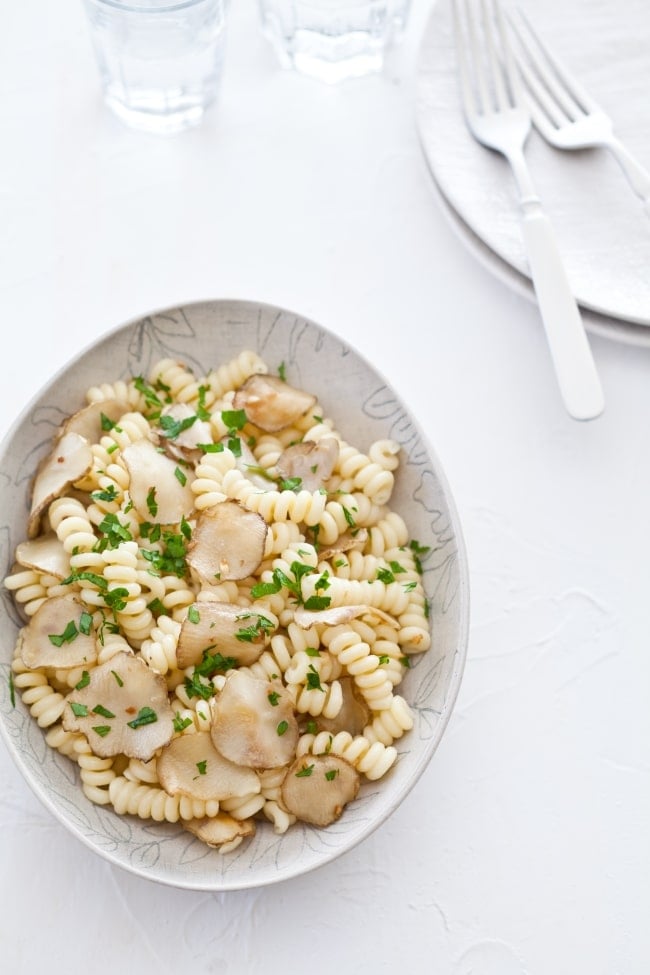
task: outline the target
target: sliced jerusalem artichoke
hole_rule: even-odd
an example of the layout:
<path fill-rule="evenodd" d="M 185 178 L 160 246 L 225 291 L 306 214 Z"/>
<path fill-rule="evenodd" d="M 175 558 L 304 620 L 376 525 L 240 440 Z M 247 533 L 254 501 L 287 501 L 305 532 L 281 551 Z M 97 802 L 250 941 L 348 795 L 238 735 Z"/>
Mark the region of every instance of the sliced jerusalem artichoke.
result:
<path fill-rule="evenodd" d="M 182 670 L 200 663 L 204 651 L 215 649 L 225 657 L 233 657 L 239 665 L 250 665 L 259 658 L 268 640 L 270 632 L 274 629 L 274 624 L 262 614 L 237 605 L 216 601 L 202 600 L 189 607 L 187 617 L 182 624 L 176 650 L 178 668 Z"/>
<path fill-rule="evenodd" d="M 16 560 L 19 565 L 56 578 L 63 579 L 69 575 L 70 569 L 69 555 L 65 550 L 63 544 L 53 532 L 48 532 L 47 534 L 19 543 L 16 549 Z"/>
<path fill-rule="evenodd" d="M 128 402 L 113 399 L 90 403 L 66 419 L 62 426 L 63 433 L 73 432 L 83 437 L 90 443 L 97 443 L 100 439 L 130 408 Z"/>
<path fill-rule="evenodd" d="M 203 452 L 199 448 L 199 444 L 213 443 L 211 427 L 205 420 L 201 420 L 193 409 L 187 403 L 176 403 L 163 410 L 159 422 L 159 440 L 168 455 L 176 459 L 186 460 L 192 462 L 200 458 Z"/>
<path fill-rule="evenodd" d="M 338 819 L 348 803 L 356 798 L 360 784 L 360 776 L 354 767 L 344 759 L 331 754 L 315 756 L 308 755 L 297 758 L 289 768 L 281 786 L 282 800 L 288 811 L 301 820 L 316 826 L 323 827 L 330 825 Z"/>
<path fill-rule="evenodd" d="M 210 732 L 214 745 L 221 754 L 237 764 L 253 768 L 274 768 L 283 766 L 292 760 L 298 739 L 298 726 L 294 713 L 292 703 L 280 681 L 270 681 L 258 679 L 243 672 L 233 671 L 227 678 L 224 686 L 213 704 L 213 718 Z"/>
<path fill-rule="evenodd" d="M 167 686 L 164 678 L 150 669 L 142 659 L 121 651 L 105 663 L 91 670 L 86 685 L 73 691 L 68 695 L 63 717 L 64 730 L 82 732 L 87 738 L 94 753 L 101 758 L 121 754 L 144 761 L 150 760 L 156 751 L 168 743 L 173 735 L 173 713 L 169 704 Z"/>
<path fill-rule="evenodd" d="M 316 719 L 318 730 L 328 732 L 334 736 L 343 730 L 354 736 L 362 734 L 370 719 L 370 711 L 365 701 L 356 689 L 354 678 L 342 675 L 339 679 L 343 701 L 338 714 L 333 718 L 327 718 L 321 715 Z"/>
<path fill-rule="evenodd" d="M 219 812 L 217 816 L 208 818 L 188 820 L 183 823 L 184 827 L 209 846 L 216 848 L 228 844 L 232 850 L 234 842 L 252 836 L 255 832 L 255 823 L 251 820 L 238 820 L 228 814 Z"/>
<path fill-rule="evenodd" d="M 319 557 L 325 560 L 330 560 L 332 556 L 356 549 L 361 549 L 366 541 L 368 534 L 365 528 L 354 529 L 354 531 L 347 531 L 343 533 L 331 544 L 326 546 L 324 545 L 319 547 Z"/>
<path fill-rule="evenodd" d="M 399 625 L 395 618 L 379 608 L 365 604 L 329 607 L 322 610 L 308 610 L 298 606 L 294 613 L 294 620 L 299 627 L 307 629 L 318 623 L 334 626 L 349 622 L 360 617 L 369 617 L 398 629 Z"/>
<path fill-rule="evenodd" d="M 235 410 L 243 409 L 247 417 L 254 425 L 267 432 L 276 432 L 294 423 L 316 404 L 316 398 L 312 395 L 289 385 L 278 377 L 264 374 L 255 374 L 247 379 L 237 391 L 233 399 L 233 406 Z"/>
<path fill-rule="evenodd" d="M 235 501 L 226 500 L 202 511 L 197 521 L 187 553 L 187 562 L 207 584 L 214 584 L 218 582 L 244 579 L 255 572 L 263 558 L 268 527 L 263 517 L 257 513 L 249 511 Z"/>
<path fill-rule="evenodd" d="M 209 733 L 205 731 L 177 737 L 163 748 L 157 760 L 157 771 L 160 783 L 169 795 L 181 795 L 200 800 L 223 800 L 259 792 L 261 787 L 259 778 L 253 770 L 235 764 L 222 756 L 215 748 Z"/>
<path fill-rule="evenodd" d="M 304 441 L 290 445 L 282 453 L 276 463 L 276 469 L 280 477 L 284 479 L 299 479 L 301 488 L 310 491 L 315 491 L 323 487 L 331 475 L 338 458 L 339 450 L 339 441 L 333 437 L 326 437 L 318 441 Z"/>
<path fill-rule="evenodd" d="M 89 471 L 92 465 L 93 456 L 89 441 L 73 431 L 62 435 L 55 445 L 53 450 L 40 466 L 33 483 L 31 508 L 28 521 L 28 538 L 34 538 L 38 533 L 42 514 L 52 500 L 62 495 L 70 485 L 79 480 Z"/>
<path fill-rule="evenodd" d="M 94 664 L 97 658 L 96 641 L 92 617 L 77 597 L 67 594 L 46 599 L 31 617 L 27 626 L 22 629 L 19 642 L 19 653 L 25 665 L 31 668 L 53 667 L 65 669 Z"/>
<path fill-rule="evenodd" d="M 148 439 L 139 439 L 122 449 L 121 454 L 130 478 L 129 493 L 133 504 L 138 514 L 145 520 L 165 524 L 173 524 L 180 523 L 183 517 L 189 516 L 194 506 L 194 496 L 190 486 L 190 477 L 184 467 L 179 467 L 177 462 L 162 453 Z"/>
<path fill-rule="evenodd" d="M 246 477 L 253 484 L 263 490 L 267 490 L 275 486 L 273 477 L 267 475 L 259 466 L 256 458 L 249 446 L 242 440 L 240 440 L 240 450 L 238 454 L 235 458 L 236 466 Z M 228 437 L 221 442 L 227 443 Z"/>

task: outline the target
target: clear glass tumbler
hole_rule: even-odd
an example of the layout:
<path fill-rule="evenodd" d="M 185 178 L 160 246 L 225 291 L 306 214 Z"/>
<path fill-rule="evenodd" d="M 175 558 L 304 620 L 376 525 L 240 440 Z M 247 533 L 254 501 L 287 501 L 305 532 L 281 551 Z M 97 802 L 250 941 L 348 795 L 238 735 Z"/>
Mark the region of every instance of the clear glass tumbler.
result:
<path fill-rule="evenodd" d="M 382 71 L 386 54 L 400 36 L 407 22 L 411 0 L 259 0 L 260 14 L 264 32 L 274 47 L 282 65 L 327 82 L 334 83 L 347 78 Z"/>
<path fill-rule="evenodd" d="M 225 10 L 228 0 L 84 0 L 106 103 L 121 120 L 130 126 L 152 132 L 174 133 L 201 122 L 206 108 L 217 98 L 225 50 Z"/>

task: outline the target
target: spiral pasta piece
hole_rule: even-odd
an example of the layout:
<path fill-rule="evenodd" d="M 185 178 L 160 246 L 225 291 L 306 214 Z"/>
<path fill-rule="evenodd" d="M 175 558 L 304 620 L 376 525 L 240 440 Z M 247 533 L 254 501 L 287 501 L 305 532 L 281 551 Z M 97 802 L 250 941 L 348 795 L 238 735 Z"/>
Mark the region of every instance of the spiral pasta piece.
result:
<path fill-rule="evenodd" d="M 207 374 L 206 381 L 215 400 L 221 398 L 228 392 L 236 389 L 254 374 L 263 374 L 268 373 L 268 367 L 262 358 L 252 350 L 244 350 L 227 363 L 212 370 Z"/>
<path fill-rule="evenodd" d="M 31 670 L 27 668 L 19 656 L 15 656 L 12 663 L 13 679 L 14 686 L 19 692 L 24 703 L 41 728 L 47 728 L 59 720 L 65 707 L 65 697 L 51 686 L 45 673 L 41 670 Z"/>
<path fill-rule="evenodd" d="M 284 522 L 271 522 L 268 527 L 265 543 L 264 559 L 268 559 L 273 557 L 282 553 L 291 546 L 297 546 L 301 540 L 301 533 L 299 527 L 296 523 L 289 521 Z"/>
<path fill-rule="evenodd" d="M 368 499 L 378 506 L 386 505 L 390 499 L 394 485 L 394 477 L 392 470 L 375 462 L 352 446 L 341 440 L 339 447 L 338 471 L 342 477 L 341 489 L 352 491 L 359 490 L 365 494 Z"/>
<path fill-rule="evenodd" d="M 155 785 L 159 784 L 156 757 L 147 762 L 144 762 L 138 759 L 131 758 L 123 772 L 124 777 L 133 782 Z"/>
<path fill-rule="evenodd" d="M 281 634 L 275 634 L 271 639 L 270 644 L 262 653 L 257 661 L 247 666 L 237 668 L 239 672 L 244 672 L 263 680 L 272 680 L 281 677 L 287 669 L 291 661 L 292 653 L 292 647 L 290 641 L 282 639 Z"/>
<path fill-rule="evenodd" d="M 363 495 L 343 492 L 336 500 L 328 500 L 317 523 L 318 538 L 319 542 L 328 545 L 332 544 L 343 534 L 348 531 L 373 525 L 380 519 L 385 512 L 383 507 L 378 506 Z"/>
<path fill-rule="evenodd" d="M 304 523 L 308 526 L 313 526 L 319 523 L 323 516 L 327 502 L 327 496 L 324 492 L 301 490 L 295 492 L 290 490 L 274 490 L 262 491 L 244 476 L 236 467 L 224 474 L 221 486 L 222 490 L 227 497 L 239 501 L 247 508 L 260 514 L 268 523 L 289 520 L 298 524 Z"/>
<path fill-rule="evenodd" d="M 310 687 L 296 683 L 287 684 L 287 691 L 293 702 L 296 711 L 300 714 L 308 714 L 313 717 L 322 716 L 329 719 L 335 718 L 340 712 L 343 702 L 343 695 L 341 685 L 337 679 L 330 684 L 319 682 L 319 687 Z"/>
<path fill-rule="evenodd" d="M 158 361 L 151 369 L 149 373 L 149 379 L 154 388 L 164 391 L 167 397 L 174 402 L 189 404 L 197 406 L 202 396 L 205 405 L 207 390 L 204 382 L 196 378 L 192 370 L 178 360 L 171 358 L 165 358 Z"/>
<path fill-rule="evenodd" d="M 397 759 L 397 750 L 392 746 L 387 746 L 378 741 L 372 743 L 363 735 L 352 736 L 349 732 L 343 731 L 333 736 L 326 732 L 321 732 L 316 735 L 306 734 L 299 739 L 297 750 L 297 756 L 331 754 L 336 755 L 346 760 L 369 779 L 374 781 L 384 776 Z"/>
<path fill-rule="evenodd" d="M 296 823 L 297 817 L 288 811 L 277 801 L 273 799 L 267 799 L 264 803 L 262 810 L 265 817 L 272 823 L 275 834 L 280 835 L 286 833 L 289 828 Z"/>
<path fill-rule="evenodd" d="M 20 605 L 27 616 L 33 615 L 48 597 L 49 588 L 48 581 L 49 577 L 45 577 L 34 569 L 25 569 L 13 573 L 6 577 L 4 583 L 7 589 L 11 591 L 16 602 Z"/>
<path fill-rule="evenodd" d="M 176 651 L 181 628 L 181 624 L 168 616 L 159 616 L 156 625 L 152 627 L 150 635 L 143 640 L 140 649 L 140 654 L 151 669 L 163 675 L 171 671 L 178 669 Z"/>
<path fill-rule="evenodd" d="M 371 652 L 370 646 L 353 630 L 340 626 L 331 629 L 323 635 L 323 641 L 332 655 L 336 657 L 346 672 L 351 676 L 359 690 L 368 703 L 372 710 L 380 710 L 389 707 L 392 700 L 392 685 L 380 664 L 380 659 L 376 654 Z"/>
<path fill-rule="evenodd" d="M 110 803 L 108 788 L 115 777 L 112 758 L 100 758 L 94 755 L 86 739 L 82 736 L 75 741 L 74 748 L 77 762 L 79 766 L 83 792 L 89 800 L 98 805 L 106 805 Z"/>
<path fill-rule="evenodd" d="M 86 399 L 89 404 L 105 402 L 111 400 L 127 403 L 132 410 L 140 411 L 145 409 L 146 401 L 133 380 L 126 381 L 118 380 L 111 383 L 104 383 L 90 387 L 86 393 Z"/>
<path fill-rule="evenodd" d="M 143 819 L 151 819 L 155 821 L 175 823 L 179 821 L 216 816 L 220 810 L 218 800 L 197 800 L 182 796 L 170 796 L 159 786 L 134 782 L 124 776 L 115 776 L 109 784 L 109 799 L 116 813 L 120 815 L 130 814 Z"/>
<path fill-rule="evenodd" d="M 378 465 L 388 471 L 395 471 L 399 465 L 399 456 L 401 448 L 397 441 L 390 439 L 381 439 L 372 443 L 368 452 L 368 456 L 371 462 Z"/>
<path fill-rule="evenodd" d="M 165 575 L 160 579 L 164 586 L 164 595 L 160 598 L 164 610 L 171 615 L 174 620 L 181 622 L 186 618 L 188 608 L 197 598 L 197 594 L 188 584 L 186 580 L 175 576 Z"/>
<path fill-rule="evenodd" d="M 264 806 L 266 801 L 261 792 L 255 792 L 241 797 L 237 797 L 221 800 L 220 805 L 222 811 L 227 813 L 234 818 L 241 821 L 250 819 L 258 813 Z"/>
<path fill-rule="evenodd" d="M 133 649 L 123 634 L 115 631 L 109 622 L 108 626 L 104 625 L 100 625 L 96 642 L 97 652 L 97 664 L 100 665 L 112 659 L 116 654 L 125 652 L 131 654 L 133 653 Z"/>
<path fill-rule="evenodd" d="M 77 754 L 75 749 L 77 744 L 83 737 L 80 733 L 65 730 L 61 723 L 56 723 L 47 729 L 45 736 L 45 740 L 49 747 L 54 749 L 63 755 L 75 759 Z"/>
<path fill-rule="evenodd" d="M 225 447 L 222 451 L 206 454 L 196 466 L 195 475 L 190 487 L 195 495 L 195 507 L 200 511 L 213 506 L 225 500 L 227 496 L 223 488 L 223 480 L 227 473 L 236 469 L 237 465 L 236 459 L 231 450 Z"/>
<path fill-rule="evenodd" d="M 67 553 L 73 557 L 84 552 L 92 552 L 98 540 L 91 522 L 88 517 L 86 508 L 78 499 L 70 497 L 62 497 L 52 500 L 48 510 L 48 515 L 51 526 Z"/>
<path fill-rule="evenodd" d="M 387 559 L 398 561 L 404 572 L 399 577 L 406 589 L 408 596 L 408 603 L 404 610 L 399 615 L 398 620 L 400 628 L 398 638 L 401 645 L 406 653 L 419 653 L 428 650 L 431 645 L 431 636 L 428 618 L 428 606 L 422 583 L 420 574 L 416 567 L 413 554 L 410 550 L 402 548 L 396 551 L 390 551 L 386 554 Z"/>
<path fill-rule="evenodd" d="M 384 709 L 375 715 L 372 720 L 363 730 L 363 735 L 372 744 L 378 741 L 387 746 L 392 745 L 394 741 L 400 738 L 413 728 L 414 722 L 413 712 L 404 698 L 398 695 L 394 695 L 389 708 Z"/>
<path fill-rule="evenodd" d="M 398 548 L 407 544 L 409 536 L 407 527 L 402 517 L 397 512 L 391 511 L 379 520 L 377 524 L 368 527 L 368 538 L 363 550 L 374 555 L 381 556 L 388 550 Z"/>
<path fill-rule="evenodd" d="M 381 609 L 391 615 L 398 615 L 406 610 L 409 603 L 408 594 L 400 583 L 394 582 L 386 584 L 378 580 L 371 581 L 363 580 L 348 580 L 330 576 L 326 581 L 328 586 L 324 587 L 322 575 L 314 573 L 301 578 L 302 599 L 306 601 L 326 591 L 331 606 L 367 605 Z"/>

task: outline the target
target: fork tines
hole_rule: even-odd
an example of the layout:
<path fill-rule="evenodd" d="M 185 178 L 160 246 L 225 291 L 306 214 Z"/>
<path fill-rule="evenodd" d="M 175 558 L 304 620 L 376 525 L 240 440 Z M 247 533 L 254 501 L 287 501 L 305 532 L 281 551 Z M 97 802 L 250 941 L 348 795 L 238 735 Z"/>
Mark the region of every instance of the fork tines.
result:
<path fill-rule="evenodd" d="M 577 121 L 582 115 L 599 110 L 597 106 L 577 80 L 557 60 L 544 45 L 521 9 L 517 8 L 516 14 L 508 14 L 508 22 L 521 55 L 517 58 L 520 73 L 534 100 L 530 107 L 533 114 L 541 110 L 546 117 L 546 121 L 557 127 L 568 121 Z"/>
<path fill-rule="evenodd" d="M 507 28 L 499 0 L 453 0 L 452 6 L 461 91 L 466 111 L 471 114 L 486 115 L 493 111 L 502 111 L 510 107 L 516 107 L 521 101 L 520 81 L 507 37 Z"/>

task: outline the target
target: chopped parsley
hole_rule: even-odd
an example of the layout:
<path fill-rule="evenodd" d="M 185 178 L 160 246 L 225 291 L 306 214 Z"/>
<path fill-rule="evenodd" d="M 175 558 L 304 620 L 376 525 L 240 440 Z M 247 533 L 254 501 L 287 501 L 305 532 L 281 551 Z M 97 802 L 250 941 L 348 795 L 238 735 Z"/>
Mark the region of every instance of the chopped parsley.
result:
<path fill-rule="evenodd" d="M 188 717 L 183 718 L 177 711 L 173 720 L 173 727 L 176 732 L 181 732 L 183 731 L 192 724 L 192 719 Z"/>
<path fill-rule="evenodd" d="M 235 634 L 237 640 L 250 643 L 259 642 L 264 639 L 265 635 L 273 629 L 273 623 L 266 617 L 259 615 L 254 623 L 237 631 Z M 244 614 L 240 619 L 246 619 L 254 614 Z"/>
<path fill-rule="evenodd" d="M 314 765 L 312 764 L 310 765 L 306 765 L 302 767 L 299 771 L 295 773 L 296 777 L 309 777 L 313 774 Z"/>
<path fill-rule="evenodd" d="M 155 575 L 175 575 L 180 578 L 184 577 L 187 571 L 186 554 L 186 536 L 183 530 L 183 523 L 181 523 L 182 533 L 178 534 L 171 532 L 162 532 L 162 550 L 141 548 L 140 551 L 144 559 L 148 561 L 151 567 L 149 571 Z"/>
<path fill-rule="evenodd" d="M 170 415 L 164 415 L 160 417 L 160 426 L 165 437 L 169 439 L 175 439 L 184 431 L 188 429 L 200 418 L 196 414 L 177 421 Z"/>
<path fill-rule="evenodd" d="M 416 540 L 414 539 L 409 542 L 409 547 L 414 557 L 415 567 L 419 574 L 422 575 L 422 560 L 429 554 L 431 550 L 429 546 L 422 545 Z"/>
<path fill-rule="evenodd" d="M 115 587 L 117 588 L 105 592 L 103 596 L 105 604 L 115 612 L 119 612 L 125 609 L 128 601 L 129 593 L 128 589 L 124 587 Z"/>
<path fill-rule="evenodd" d="M 158 505 L 156 501 L 156 490 L 155 485 L 149 488 L 146 500 L 147 508 L 151 516 L 151 517 L 155 518 L 157 514 L 158 510 Z"/>
<path fill-rule="evenodd" d="M 61 634 L 48 634 L 48 638 L 53 645 L 60 648 L 64 643 L 71 643 L 79 635 L 79 631 L 75 622 L 72 619 L 67 625 Z"/>
<path fill-rule="evenodd" d="M 156 712 L 147 705 L 139 710 L 138 715 L 131 721 L 127 722 L 128 726 L 133 729 L 137 729 L 148 724 L 154 723 L 158 720 Z"/>
<path fill-rule="evenodd" d="M 321 683 L 319 674 L 313 664 L 310 664 L 306 676 L 306 685 L 309 690 L 318 690 L 322 691 L 324 690 Z"/>
<path fill-rule="evenodd" d="M 313 572 L 313 568 L 307 564 L 295 561 L 291 564 L 290 569 L 293 579 L 277 567 L 273 570 L 272 581 L 259 583 L 251 587 L 251 597 L 255 599 L 280 592 L 283 587 L 287 589 L 297 603 L 303 604 L 301 581 L 304 576 Z M 329 597 L 313 596 L 304 601 L 305 608 L 310 610 L 327 608 L 331 601 Z M 327 588 L 329 584 L 326 572 L 321 575 L 316 584 L 316 588 Z"/>
<path fill-rule="evenodd" d="M 236 457 L 241 456 L 241 442 L 238 434 L 243 428 L 247 421 L 245 410 L 225 410 L 221 412 L 221 419 L 228 429 L 228 437 L 227 446 Z"/>
<path fill-rule="evenodd" d="M 146 405 L 151 408 L 158 409 L 162 408 L 163 403 L 158 396 L 153 387 L 146 383 L 142 375 L 134 378 L 134 386 L 144 397 Z M 153 415 L 156 416 L 160 414 L 158 413 Z"/>
<path fill-rule="evenodd" d="M 112 549 L 116 548 L 125 541 L 131 541 L 133 537 L 129 529 L 120 522 L 117 514 L 108 513 L 97 527 L 102 536 L 94 547 L 94 551 L 103 551 L 107 548 Z"/>
<path fill-rule="evenodd" d="M 79 622 L 79 632 L 85 635 L 90 635 L 92 623 L 92 615 L 84 610 L 81 615 Z"/>
<path fill-rule="evenodd" d="M 277 725 L 276 730 L 278 736 L 283 736 L 289 728 L 288 723 L 285 719 Z"/>
<path fill-rule="evenodd" d="M 110 711 L 104 707 L 100 703 L 92 709 L 92 713 L 97 714 L 107 719 L 111 719 L 115 718 L 115 714 Z"/>
<path fill-rule="evenodd" d="M 120 497 L 114 485 L 112 483 L 108 488 L 91 492 L 91 499 L 94 501 L 114 502 Z"/>
<path fill-rule="evenodd" d="M 302 478 L 298 477 L 291 477 L 286 479 L 281 480 L 279 484 L 279 489 L 282 491 L 299 491 L 302 485 Z"/>

